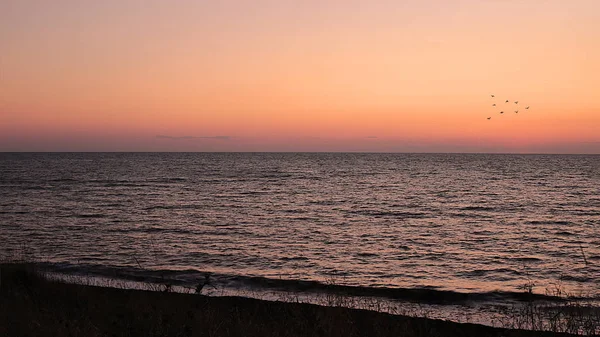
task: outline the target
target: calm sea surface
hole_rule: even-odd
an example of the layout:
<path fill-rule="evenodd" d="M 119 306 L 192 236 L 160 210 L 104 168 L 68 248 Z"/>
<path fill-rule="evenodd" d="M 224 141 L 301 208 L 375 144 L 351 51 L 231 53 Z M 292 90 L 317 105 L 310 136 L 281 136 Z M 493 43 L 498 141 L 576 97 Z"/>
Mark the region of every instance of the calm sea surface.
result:
<path fill-rule="evenodd" d="M 182 284 L 192 284 L 206 270 L 223 286 L 285 287 L 299 281 L 318 281 L 309 284 L 333 283 L 364 289 L 428 289 L 434 291 L 465 293 L 523 292 L 522 285 L 534 282 L 538 294 L 557 283 L 569 290 L 592 295 L 600 294 L 600 156 L 440 154 L 296 154 L 258 153 L 38 154 L 0 154 L 0 257 L 30 253 L 58 270 L 138 277 L 169 277 Z"/>

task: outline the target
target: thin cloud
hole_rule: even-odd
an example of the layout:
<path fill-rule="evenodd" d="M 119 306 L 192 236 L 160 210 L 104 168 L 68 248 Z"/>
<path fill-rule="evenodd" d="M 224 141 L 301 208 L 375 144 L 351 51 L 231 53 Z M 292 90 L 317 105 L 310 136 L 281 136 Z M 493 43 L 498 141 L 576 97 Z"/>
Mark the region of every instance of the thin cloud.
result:
<path fill-rule="evenodd" d="M 376 139 L 379 137 L 375 136 L 368 136 L 365 138 L 370 139 Z"/>
<path fill-rule="evenodd" d="M 229 136 L 174 136 L 162 135 L 158 135 L 155 137 L 159 139 L 180 140 L 188 140 L 203 139 L 224 140 L 229 140 L 233 137 Z"/>

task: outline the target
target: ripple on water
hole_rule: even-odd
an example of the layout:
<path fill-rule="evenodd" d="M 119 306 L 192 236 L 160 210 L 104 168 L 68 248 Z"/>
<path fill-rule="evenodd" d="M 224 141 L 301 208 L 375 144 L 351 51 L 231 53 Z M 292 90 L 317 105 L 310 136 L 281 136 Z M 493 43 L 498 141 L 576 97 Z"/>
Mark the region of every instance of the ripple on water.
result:
<path fill-rule="evenodd" d="M 449 291 L 468 289 L 473 292 L 510 291 L 528 277 L 542 288 L 560 278 L 561 274 L 575 275 L 563 279 L 565 286 L 600 293 L 600 284 L 591 275 L 600 275 L 600 215 L 597 189 L 589 187 L 600 175 L 600 156 L 559 156 L 392 154 L 195 154 L 0 154 L 2 201 L 0 208 L 0 237 L 6 237 L 0 251 L 16 252 L 25 244 L 45 253 L 44 259 L 58 263 L 75 261 L 108 266 L 138 266 L 132 255 L 145 265 L 201 266 L 224 274 L 291 275 L 315 282 L 328 273 L 347 273 L 340 283 L 392 285 L 401 288 L 432 286 Z M 588 274 L 573 273 L 584 266 Z"/>

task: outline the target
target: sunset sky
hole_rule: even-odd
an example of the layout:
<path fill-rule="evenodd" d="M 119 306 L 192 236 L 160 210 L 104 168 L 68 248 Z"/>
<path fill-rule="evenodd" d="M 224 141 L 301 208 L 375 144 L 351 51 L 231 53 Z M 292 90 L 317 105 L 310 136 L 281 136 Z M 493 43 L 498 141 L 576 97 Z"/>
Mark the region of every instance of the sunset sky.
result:
<path fill-rule="evenodd" d="M 171 1 L 129 0 L 4 0 L 0 2 L 0 151 L 302 151 L 600 153 L 600 1 L 594 0 L 360 0 L 221 0 L 175 0 Z"/>

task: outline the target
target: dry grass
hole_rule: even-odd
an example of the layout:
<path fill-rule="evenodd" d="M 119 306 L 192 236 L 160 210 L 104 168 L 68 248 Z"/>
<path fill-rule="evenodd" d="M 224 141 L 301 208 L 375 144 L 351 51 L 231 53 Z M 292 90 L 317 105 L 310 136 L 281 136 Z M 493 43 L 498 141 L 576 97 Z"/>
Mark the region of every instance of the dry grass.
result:
<path fill-rule="evenodd" d="M 597 306 L 597 302 L 589 300 L 590 296 L 585 296 L 582 294 L 574 294 L 566 291 L 559 280 L 556 284 L 545 290 L 545 294 L 558 299 L 559 301 L 546 303 L 532 300 L 524 302 L 522 305 L 506 308 L 503 320 L 498 324 L 504 327 L 515 329 L 522 329 L 550 331 L 557 333 L 566 333 L 575 335 L 594 336 L 600 334 L 600 307 Z M 532 295 L 535 284 L 528 283 L 524 287 L 528 293 Z"/>
<path fill-rule="evenodd" d="M 212 297 L 163 291 L 132 290 L 72 284 L 49 279 L 37 272 L 34 264 L 1 264 L 0 304 L 0 336 L 234 336 L 554 336 L 558 334 L 495 328 L 472 324 L 465 324 L 388 314 L 372 311 L 344 308 L 349 303 L 343 303 L 332 297 L 327 306 L 298 303 L 273 302 L 239 297 Z"/>

